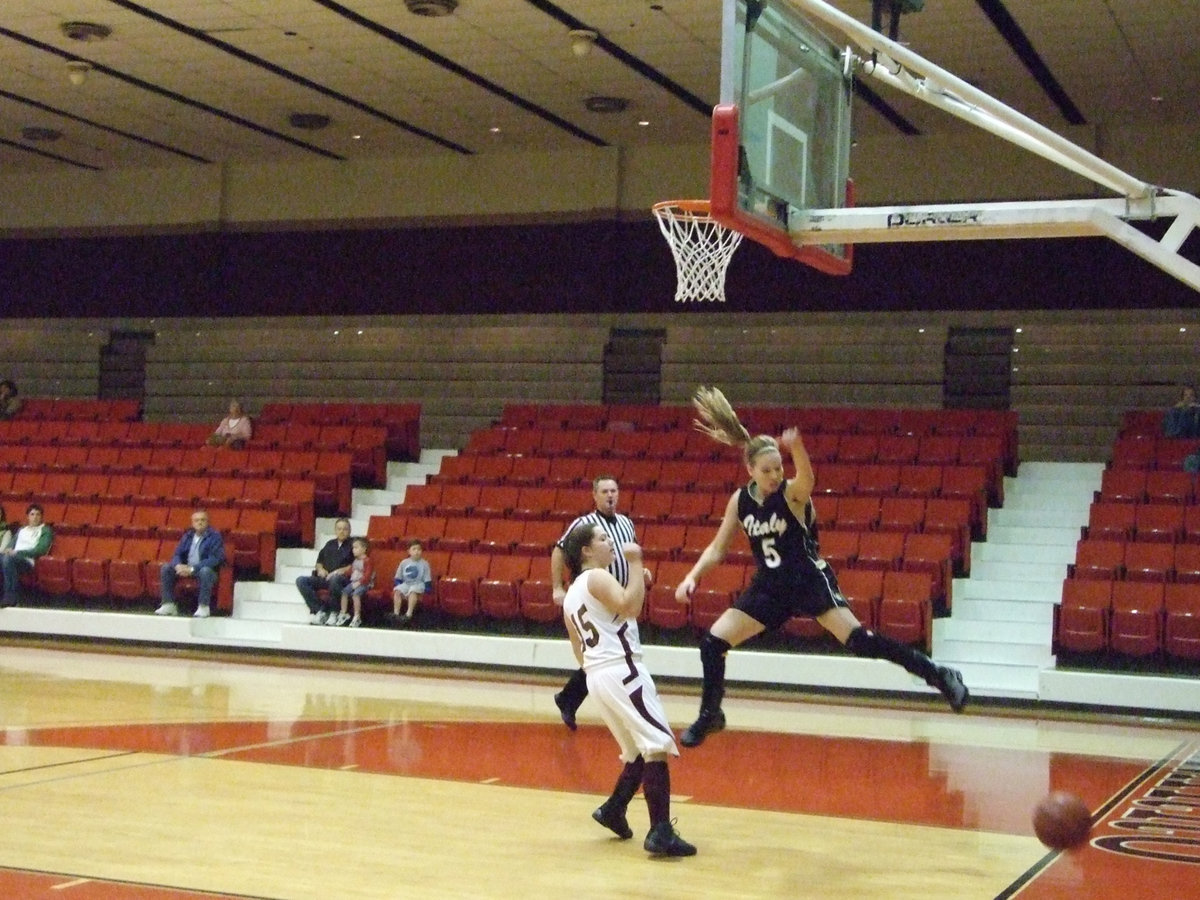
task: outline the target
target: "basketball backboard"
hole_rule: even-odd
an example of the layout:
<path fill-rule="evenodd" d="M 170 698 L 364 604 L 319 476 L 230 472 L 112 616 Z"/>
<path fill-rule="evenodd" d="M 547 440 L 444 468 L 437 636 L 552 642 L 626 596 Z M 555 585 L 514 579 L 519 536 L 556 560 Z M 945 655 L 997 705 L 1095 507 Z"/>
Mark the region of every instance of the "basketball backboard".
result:
<path fill-rule="evenodd" d="M 711 219 L 775 250 L 831 274 L 848 274 L 854 243 L 1106 236 L 1200 292 L 1200 267 L 1180 253 L 1185 242 L 1200 226 L 1200 199 L 1181 191 L 1156 186 L 1127 173 L 823 0 L 723 0 L 721 102 L 713 114 Z M 854 208 L 849 171 L 851 77 L 872 78 L 1086 178 L 1119 196 L 1111 198 L 1060 199 Z M 1158 240 L 1130 223 L 1174 219 Z"/>
<path fill-rule="evenodd" d="M 713 115 L 711 214 L 716 221 L 770 247 L 778 255 L 792 257 L 829 274 L 849 273 L 852 260 L 849 244 L 822 245 L 797 243 L 795 235 L 808 210 L 844 208 L 852 202 L 849 168 L 852 83 L 844 50 L 786 4 L 764 0 L 723 0 L 722 53 L 720 103 Z"/>

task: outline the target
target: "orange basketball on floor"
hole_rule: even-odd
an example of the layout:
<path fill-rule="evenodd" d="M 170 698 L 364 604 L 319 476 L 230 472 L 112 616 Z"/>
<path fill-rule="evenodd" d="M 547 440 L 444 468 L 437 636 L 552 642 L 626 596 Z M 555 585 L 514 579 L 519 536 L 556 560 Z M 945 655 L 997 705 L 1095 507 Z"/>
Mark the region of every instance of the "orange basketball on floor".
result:
<path fill-rule="evenodd" d="M 1055 850 L 1066 850 L 1077 846 L 1087 840 L 1091 826 L 1091 812 L 1079 797 L 1068 792 L 1053 791 L 1038 803 L 1033 814 L 1033 825 L 1036 836 L 1045 846 Z"/>

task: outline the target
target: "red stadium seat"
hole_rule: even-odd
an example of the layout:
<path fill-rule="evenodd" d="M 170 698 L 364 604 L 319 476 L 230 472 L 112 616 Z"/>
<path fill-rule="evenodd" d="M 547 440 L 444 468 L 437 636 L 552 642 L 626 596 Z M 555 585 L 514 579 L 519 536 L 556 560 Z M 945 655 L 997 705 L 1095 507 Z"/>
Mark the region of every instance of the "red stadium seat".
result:
<path fill-rule="evenodd" d="M 690 621 L 689 604 L 677 602 L 674 595 L 676 587 L 691 569 L 692 564 L 688 562 L 664 562 L 656 568 L 654 584 L 650 587 L 645 600 L 647 621 L 656 627 L 672 630 L 686 627 Z"/>
<path fill-rule="evenodd" d="M 746 580 L 746 566 L 739 564 L 722 563 L 705 573 L 693 594 L 690 615 L 691 624 L 700 630 L 707 630 L 712 626 L 724 611 L 728 609 L 744 587 Z"/>
<path fill-rule="evenodd" d="M 1124 544 L 1123 570 L 1125 579 L 1131 581 L 1149 581 L 1164 582 L 1173 580 L 1174 548 L 1171 544 L 1134 541 Z"/>
<path fill-rule="evenodd" d="M 664 522 L 656 522 L 645 525 L 639 535 L 644 557 L 647 561 L 673 560 L 686 543 L 686 525 Z"/>
<path fill-rule="evenodd" d="M 849 569 L 837 573 L 839 588 L 847 600 L 851 610 L 862 625 L 869 628 L 875 628 L 878 618 L 878 608 L 882 598 L 884 572 L 880 571 Z"/>
<path fill-rule="evenodd" d="M 530 520 L 525 522 L 522 530 L 520 539 L 514 549 L 515 553 L 531 556 L 549 558 L 554 545 L 562 535 L 565 523 L 550 519 L 543 520 Z"/>
<path fill-rule="evenodd" d="M 862 531 L 869 531 L 874 530 L 879 521 L 881 506 L 881 499 L 877 497 L 850 496 L 852 497 L 841 497 L 838 502 L 836 526 L 839 530 Z"/>
<path fill-rule="evenodd" d="M 834 529 L 823 531 L 820 535 L 820 551 L 823 558 L 839 572 L 852 566 L 857 558 L 859 545 L 860 533 L 856 531 Z"/>
<path fill-rule="evenodd" d="M 442 484 L 439 502 L 439 513 L 448 517 L 457 516 L 465 516 L 471 514 L 478 503 L 481 489 L 479 485 L 469 484 Z"/>
<path fill-rule="evenodd" d="M 477 590 L 480 612 L 486 616 L 497 619 L 519 619 L 521 615 L 519 596 L 519 588 L 521 583 L 528 578 L 532 560 L 529 556 L 494 555 L 485 577 L 480 581 Z"/>
<path fill-rule="evenodd" d="M 1146 503 L 1146 473 L 1139 469 L 1105 469 L 1100 475 L 1100 493 L 1097 499 L 1104 503 Z"/>
<path fill-rule="evenodd" d="M 932 580 L 928 574 L 915 572 L 888 571 L 884 574 L 882 595 L 879 608 L 877 627 L 880 632 L 902 643 L 919 644 L 928 652 L 931 642 L 932 602 Z"/>
<path fill-rule="evenodd" d="M 921 532 L 926 510 L 926 499 L 917 497 L 894 497 L 882 497 L 877 528 L 882 531 Z"/>
<path fill-rule="evenodd" d="M 1108 632 L 1113 582 L 1108 580 L 1094 580 L 1088 581 L 1069 579 L 1063 582 L 1061 605 L 1056 626 L 1056 649 L 1078 652 L 1096 652 L 1105 650 L 1108 645 Z"/>
<path fill-rule="evenodd" d="M 145 582 L 144 571 L 147 563 L 157 559 L 160 540 L 152 538 L 125 538 L 122 543 L 119 555 L 109 561 L 108 582 L 109 595 L 114 599 L 125 600 L 133 602 L 158 593 L 159 581 L 149 585 Z"/>
<path fill-rule="evenodd" d="M 1179 505 L 1156 503 L 1136 504 L 1135 511 L 1135 539 L 1140 542 L 1160 542 L 1173 543 L 1183 538 L 1184 530 L 1184 507 Z"/>
<path fill-rule="evenodd" d="M 110 561 L 120 556 L 123 540 L 119 537 L 89 537 L 84 553 L 71 562 L 71 589 L 73 593 L 86 598 L 97 599 L 109 595 L 109 571 Z"/>
<path fill-rule="evenodd" d="M 1162 649 L 1164 606 L 1164 584 L 1158 583 L 1124 581 L 1113 583 L 1109 644 L 1111 650 L 1125 655 L 1141 657 L 1156 654 Z"/>
<path fill-rule="evenodd" d="M 1193 584 L 1166 584 L 1164 595 L 1165 615 L 1164 648 L 1168 657 L 1175 659 L 1200 660 L 1200 586 Z"/>
<path fill-rule="evenodd" d="M 511 554 L 521 540 L 524 527 L 524 522 L 520 520 L 504 518 L 491 518 L 486 520 L 484 532 L 480 540 L 476 543 L 475 552 L 487 554 Z"/>
<path fill-rule="evenodd" d="M 1092 503 L 1089 508 L 1089 516 L 1084 536 L 1089 539 L 1126 541 L 1132 539 L 1135 526 L 1135 515 L 1139 505 L 1133 503 L 1111 502 L 1100 501 Z"/>
<path fill-rule="evenodd" d="M 63 596 L 71 592 L 71 565 L 73 560 L 84 555 L 88 539 L 82 535 L 63 535 L 55 538 L 50 552 L 36 559 L 34 571 L 37 589 L 52 596 Z"/>
<path fill-rule="evenodd" d="M 838 463 L 847 464 L 870 464 L 876 461 L 879 444 L 879 437 L 875 434 L 842 434 L 839 438 L 836 459 Z"/>
<path fill-rule="evenodd" d="M 855 567 L 858 568 L 900 572 L 904 551 L 905 534 L 897 532 L 865 532 L 860 534 L 858 553 Z"/>
<path fill-rule="evenodd" d="M 486 575 L 491 562 L 491 556 L 487 554 L 467 552 L 451 553 L 446 571 L 440 578 L 438 584 L 438 608 L 456 618 L 468 618 L 475 615 L 479 612 L 477 589 L 478 584 Z"/>
<path fill-rule="evenodd" d="M 1075 562 L 1069 567 L 1071 577 L 1075 579 L 1096 579 L 1108 581 L 1116 580 L 1122 577 L 1125 552 L 1125 544 L 1119 541 L 1086 539 L 1078 542 Z"/>
<path fill-rule="evenodd" d="M 474 550 L 479 541 L 483 539 L 485 528 L 489 520 L 476 517 L 447 517 L 444 531 L 437 541 L 437 548 L 442 550 L 457 551 L 461 552 Z M 399 540 L 393 542 L 393 546 L 399 546 Z"/>

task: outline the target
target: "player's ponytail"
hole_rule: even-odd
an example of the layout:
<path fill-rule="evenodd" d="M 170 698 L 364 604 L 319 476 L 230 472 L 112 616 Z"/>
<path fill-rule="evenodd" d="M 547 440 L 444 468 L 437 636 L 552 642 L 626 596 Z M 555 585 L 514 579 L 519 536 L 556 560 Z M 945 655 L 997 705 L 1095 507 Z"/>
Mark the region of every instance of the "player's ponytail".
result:
<path fill-rule="evenodd" d="M 695 428 L 720 443 L 742 448 L 745 461 L 750 464 L 761 453 L 767 450 L 778 450 L 778 443 L 774 438 L 767 435 L 752 437 L 743 425 L 723 393 L 717 388 L 702 387 L 697 389 L 692 402 L 700 418 L 694 421 Z"/>

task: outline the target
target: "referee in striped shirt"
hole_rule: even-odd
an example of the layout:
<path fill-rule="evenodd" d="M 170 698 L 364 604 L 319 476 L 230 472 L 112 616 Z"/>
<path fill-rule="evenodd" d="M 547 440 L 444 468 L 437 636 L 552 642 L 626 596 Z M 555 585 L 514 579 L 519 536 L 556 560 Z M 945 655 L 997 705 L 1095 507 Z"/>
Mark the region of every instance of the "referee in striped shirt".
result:
<path fill-rule="evenodd" d="M 619 495 L 619 484 L 612 475 L 599 475 L 592 481 L 595 510 L 573 520 L 552 550 L 550 563 L 554 600 L 560 607 L 565 599 L 567 570 L 561 544 L 574 528 L 585 523 L 600 525 L 610 538 L 616 552 L 614 560 L 608 569 L 624 588 L 628 584 L 629 567 L 621 548 L 625 543 L 636 542 L 635 528 L 631 518 L 616 512 Z M 580 668 L 573 673 L 561 691 L 553 696 L 564 723 L 571 730 L 576 730 L 576 713 L 588 693 L 585 672 Z M 651 584 L 652 576 L 650 569 L 643 567 L 647 589 Z"/>

